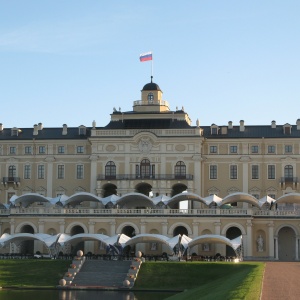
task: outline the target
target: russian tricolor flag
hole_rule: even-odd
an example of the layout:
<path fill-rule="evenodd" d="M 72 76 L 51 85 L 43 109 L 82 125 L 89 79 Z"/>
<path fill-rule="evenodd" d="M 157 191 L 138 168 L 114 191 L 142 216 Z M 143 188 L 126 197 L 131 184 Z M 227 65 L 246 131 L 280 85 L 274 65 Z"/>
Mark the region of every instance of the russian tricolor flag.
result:
<path fill-rule="evenodd" d="M 148 52 L 146 53 L 140 54 L 140 62 L 143 62 L 152 60 L 152 52 Z"/>

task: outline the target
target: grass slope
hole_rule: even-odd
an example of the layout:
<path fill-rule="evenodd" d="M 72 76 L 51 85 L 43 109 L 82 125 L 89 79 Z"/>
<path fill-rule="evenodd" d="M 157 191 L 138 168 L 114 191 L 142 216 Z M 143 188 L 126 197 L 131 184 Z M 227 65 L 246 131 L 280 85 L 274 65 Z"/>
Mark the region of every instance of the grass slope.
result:
<path fill-rule="evenodd" d="M 71 261 L 65 260 L 43 260 L 30 259 L 26 260 L 0 260 L 0 286 L 5 287 L 54 287 L 58 285 L 60 280 L 68 269 Z"/>
<path fill-rule="evenodd" d="M 226 299 L 241 299 L 258 300 L 260 296 L 261 286 L 264 267 L 264 263 L 255 263 L 247 262 L 235 264 L 229 263 L 205 263 L 201 262 L 185 263 L 154 263 L 148 262 L 143 264 L 137 280 L 135 284 L 135 289 L 174 289 L 172 290 L 180 289 L 185 291 L 169 298 L 171 300 L 187 299 L 191 300 Z"/>

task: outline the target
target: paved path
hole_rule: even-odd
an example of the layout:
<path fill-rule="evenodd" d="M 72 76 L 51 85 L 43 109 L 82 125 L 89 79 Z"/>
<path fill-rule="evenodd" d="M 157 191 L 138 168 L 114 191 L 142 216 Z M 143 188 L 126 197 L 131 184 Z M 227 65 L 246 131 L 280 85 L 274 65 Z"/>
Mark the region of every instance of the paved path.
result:
<path fill-rule="evenodd" d="M 267 262 L 265 270 L 262 291 L 262 295 L 261 300 L 300 300 L 300 262 Z"/>

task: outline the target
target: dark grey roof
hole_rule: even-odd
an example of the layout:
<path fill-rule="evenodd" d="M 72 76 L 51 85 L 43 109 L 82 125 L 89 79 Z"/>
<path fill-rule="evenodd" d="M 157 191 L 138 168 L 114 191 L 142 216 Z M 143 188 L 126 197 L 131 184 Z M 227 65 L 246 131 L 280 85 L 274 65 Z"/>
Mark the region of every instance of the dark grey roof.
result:
<path fill-rule="evenodd" d="M 21 132 L 18 132 L 18 136 L 12 136 L 11 133 L 11 128 L 5 128 L 1 131 L 0 132 L 0 140 L 29 140 L 36 139 L 34 140 L 65 139 L 86 139 L 89 135 L 90 137 L 90 128 L 86 128 L 86 135 L 79 135 L 79 128 L 77 127 L 69 127 L 67 130 L 67 135 L 63 135 L 62 133 L 63 129 L 62 127 L 58 128 L 45 128 L 44 126 L 44 128 L 38 131 L 38 135 L 33 135 L 34 129 L 32 128 L 19 128 Z"/>
<path fill-rule="evenodd" d="M 143 87 L 142 91 L 152 91 L 150 90 L 157 91 L 161 91 L 160 87 L 155 83 L 151 82 L 147 84 Z"/>
<path fill-rule="evenodd" d="M 218 134 L 211 134 L 211 126 L 201 126 L 203 133 L 203 137 L 210 139 L 231 139 L 238 138 L 238 139 L 247 138 L 300 138 L 300 130 L 297 130 L 297 125 L 292 125 L 291 134 L 284 134 L 283 125 L 277 125 L 276 128 L 271 128 L 271 125 L 253 125 L 245 126 L 244 131 L 240 131 L 240 126 L 235 126 L 231 129 L 226 125 L 222 126 L 219 126 Z M 22 131 L 18 132 L 18 136 L 11 136 L 11 128 L 4 128 L 0 133 L 0 141 L 9 140 L 51 140 L 51 139 L 55 140 L 59 139 L 63 140 L 68 139 L 87 139 L 91 134 L 91 127 L 86 127 L 86 135 L 79 135 L 79 127 L 67 127 L 67 135 L 62 135 L 63 127 L 53 128 L 44 128 L 38 131 L 38 135 L 33 135 L 34 129 L 32 128 L 18 128 Z M 109 129 L 146 129 L 144 130 L 153 129 L 184 129 L 195 128 L 195 126 L 190 126 L 186 121 L 169 118 L 164 118 L 158 119 L 152 118 L 154 119 L 136 119 L 112 121 L 103 127 L 97 127 L 102 130 Z M 228 133 L 222 134 L 221 128 L 226 127 Z M 127 114 L 133 114 L 135 113 L 129 112 Z"/>
<path fill-rule="evenodd" d="M 113 121 L 108 124 L 104 129 L 168 129 L 172 129 L 193 128 L 185 121 L 181 121 L 169 119 L 137 119 L 135 120 Z"/>
<path fill-rule="evenodd" d="M 300 138 L 300 130 L 297 130 L 297 126 L 293 125 L 291 129 L 291 134 L 286 134 L 283 129 L 283 125 L 277 125 L 276 128 L 272 128 L 271 125 L 250 125 L 245 127 L 244 131 L 240 131 L 240 126 L 235 126 L 231 129 L 227 129 L 227 133 L 222 135 L 221 127 L 228 127 L 226 126 L 219 126 L 218 134 L 211 134 L 211 127 L 207 126 L 201 127 L 204 131 L 204 136 L 211 139 L 215 138 L 219 139 L 220 138 L 262 138 L 262 137 L 267 138 Z"/>

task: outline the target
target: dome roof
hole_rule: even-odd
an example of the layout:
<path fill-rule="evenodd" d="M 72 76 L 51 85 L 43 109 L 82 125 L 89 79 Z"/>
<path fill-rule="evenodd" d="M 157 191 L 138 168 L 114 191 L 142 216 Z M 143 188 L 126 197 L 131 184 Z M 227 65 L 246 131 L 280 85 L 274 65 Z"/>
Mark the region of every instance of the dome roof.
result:
<path fill-rule="evenodd" d="M 152 82 L 152 75 L 151 77 L 151 82 L 146 84 L 143 88 L 142 91 L 148 91 L 152 90 L 161 91 L 160 87 L 155 83 Z"/>

